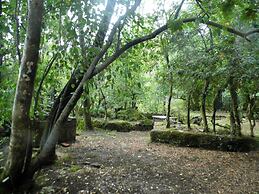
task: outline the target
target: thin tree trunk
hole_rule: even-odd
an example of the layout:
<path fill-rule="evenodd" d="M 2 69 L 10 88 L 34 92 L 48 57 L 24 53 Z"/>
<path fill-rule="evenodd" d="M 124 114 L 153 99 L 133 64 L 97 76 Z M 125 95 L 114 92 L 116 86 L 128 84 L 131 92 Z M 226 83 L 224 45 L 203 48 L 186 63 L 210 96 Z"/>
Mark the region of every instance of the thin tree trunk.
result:
<path fill-rule="evenodd" d="M 203 131 L 205 132 L 209 132 L 209 130 L 206 114 L 206 99 L 208 91 L 209 85 L 209 81 L 210 80 L 206 79 L 204 85 L 203 94 L 202 92 L 201 107 L 201 112 L 203 123 Z"/>
<path fill-rule="evenodd" d="M 212 120 L 213 128 L 213 132 L 216 133 L 216 113 L 218 108 L 219 100 L 220 95 L 221 97 L 222 89 L 218 89 L 218 90 L 213 100 L 213 109 Z"/>
<path fill-rule="evenodd" d="M 238 102 L 237 87 L 233 77 L 230 77 L 229 82 L 229 88 L 231 97 L 231 101 L 233 114 L 235 121 L 234 135 L 241 136 L 241 124 L 239 115 L 238 106 Z"/>
<path fill-rule="evenodd" d="M 167 98 L 165 97 L 163 101 L 163 114 L 166 115 L 166 104 Z"/>
<path fill-rule="evenodd" d="M 170 117 L 171 107 L 171 103 L 173 91 L 172 75 L 172 72 L 170 70 L 170 66 L 169 55 L 167 50 L 164 51 L 164 52 L 168 70 L 170 72 L 169 77 L 170 75 L 169 79 L 169 83 L 170 87 L 169 92 L 168 104 L 167 108 L 166 121 L 167 125 L 166 123 L 166 128 L 170 128 Z"/>
<path fill-rule="evenodd" d="M 100 87 L 100 92 L 102 96 L 102 98 L 104 102 L 105 116 L 105 121 L 107 121 L 108 116 L 107 103 L 106 98 L 101 88 Z M 117 118 L 117 115 L 116 116 Z"/>
<path fill-rule="evenodd" d="M 132 109 L 137 109 L 136 102 L 136 96 L 133 92 L 132 96 L 132 100 L 130 101 L 132 101 L 131 106 Z"/>
<path fill-rule="evenodd" d="M 250 136 L 253 137 L 254 137 L 254 129 L 256 124 L 254 114 L 255 107 L 256 103 L 255 104 L 256 100 L 256 96 L 255 95 L 251 97 L 250 96 L 248 93 L 247 98 L 247 104 L 248 102 L 247 109 L 247 117 L 249 122 L 250 130 Z"/>
<path fill-rule="evenodd" d="M 190 116 L 191 101 L 191 95 L 189 92 L 187 99 L 187 126 L 189 130 L 191 129 Z"/>
<path fill-rule="evenodd" d="M 28 12 L 28 24 L 24 49 L 23 56 L 20 68 L 13 108 L 12 117 L 12 127 L 8 158 L 5 167 L 4 171 L 2 175 L 2 180 L 8 181 L 13 184 L 19 183 L 22 179 L 23 174 L 25 173 L 31 160 L 31 137 L 30 120 L 29 115 L 32 97 L 32 95 L 34 88 L 34 83 L 36 72 L 38 60 L 39 49 L 41 33 L 41 29 L 43 8 L 43 0 L 36 0 L 32 1 L 29 1 Z"/>
<path fill-rule="evenodd" d="M 19 46 L 20 46 L 20 34 L 19 23 L 19 19 L 18 17 L 20 13 L 21 0 L 16 0 L 15 15 L 14 13 L 15 23 L 15 37 L 16 35 L 15 39 L 16 51 L 18 58 L 18 62 L 20 65 L 21 61 L 21 54 Z"/>
<path fill-rule="evenodd" d="M 0 70 L 1 68 L 3 64 L 3 42 L 2 44 L 3 38 L 3 32 L 1 29 L 0 32 Z M 4 21 L 2 17 L 3 17 L 2 14 L 2 0 L 0 0 L 0 21 Z M 1 84 L 2 78 L 2 74 L 1 69 L 0 71 L 0 86 Z M 1 25 L 3 25 L 2 23 Z"/>
<path fill-rule="evenodd" d="M 45 69 L 39 84 L 37 91 L 35 95 L 34 102 L 34 118 L 37 118 L 38 116 L 37 112 L 38 108 L 38 104 L 39 98 L 43 85 L 44 81 L 48 74 L 57 57 L 57 54 L 55 54 L 50 60 Z"/>
<path fill-rule="evenodd" d="M 85 130 L 93 130 L 93 127 L 91 118 L 91 114 L 90 109 L 91 105 L 89 93 L 89 82 L 85 87 L 85 92 L 86 96 L 84 96 L 84 103 L 83 101 L 84 108 L 83 106 L 84 110 L 84 118 L 85 126 Z"/>
<path fill-rule="evenodd" d="M 84 32 L 83 26 L 82 24 L 84 23 L 82 10 L 80 10 L 78 14 L 78 18 L 79 24 L 78 22 L 79 36 L 79 42 L 81 51 L 82 59 L 83 62 L 81 68 L 86 69 L 90 68 L 89 67 L 89 63 L 87 57 L 85 42 L 85 38 L 84 37 L 86 36 Z M 83 101 L 84 116 L 85 130 L 93 130 L 93 126 L 92 124 L 90 106 L 91 108 L 91 103 L 89 89 L 89 82 L 85 85 L 84 90 L 84 103 Z"/>
<path fill-rule="evenodd" d="M 236 124 L 234 115 L 233 110 L 230 110 L 230 123 L 232 134 L 235 135 L 236 131 Z"/>
<path fill-rule="evenodd" d="M 170 117 L 171 107 L 172 93 L 173 87 L 171 83 L 170 88 L 168 101 L 167 112 L 166 119 L 167 125 L 166 123 L 166 128 L 170 128 Z"/>

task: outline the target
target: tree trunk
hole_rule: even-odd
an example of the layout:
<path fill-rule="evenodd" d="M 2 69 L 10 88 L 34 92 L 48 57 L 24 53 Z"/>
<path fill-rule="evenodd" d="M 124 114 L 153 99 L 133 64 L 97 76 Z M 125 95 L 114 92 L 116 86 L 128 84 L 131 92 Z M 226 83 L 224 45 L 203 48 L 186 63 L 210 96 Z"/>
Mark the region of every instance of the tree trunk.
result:
<path fill-rule="evenodd" d="M 167 98 L 165 97 L 163 101 L 163 114 L 166 115 L 166 104 Z"/>
<path fill-rule="evenodd" d="M 166 119 L 167 125 L 166 123 L 166 128 L 170 128 L 170 114 L 171 110 L 170 112 L 171 108 L 171 104 L 172 94 L 173 87 L 171 83 L 170 87 L 170 91 L 168 101 L 167 112 Z"/>
<path fill-rule="evenodd" d="M 167 108 L 166 121 L 167 125 L 166 123 L 166 128 L 170 128 L 170 119 L 171 105 L 172 95 L 173 89 L 172 76 L 172 72 L 170 70 L 170 64 L 168 50 L 167 52 L 166 48 L 164 52 L 167 65 L 169 73 L 169 83 L 170 87 L 169 92 L 168 104 Z"/>
<path fill-rule="evenodd" d="M 87 49 L 85 45 L 85 39 L 84 37 L 86 36 L 82 25 L 84 23 L 83 19 L 83 15 L 82 10 L 79 10 L 78 17 L 78 21 L 79 21 L 78 25 L 79 33 L 79 42 L 81 51 L 82 59 L 82 63 L 83 61 L 81 68 L 86 69 L 88 69 L 90 64 L 89 63 L 87 57 L 87 52 L 86 54 Z M 84 103 L 83 101 L 84 109 L 84 116 L 85 130 L 93 130 L 93 127 L 91 117 L 91 112 L 90 110 L 91 104 L 89 90 L 89 82 L 85 85 L 84 90 Z"/>
<path fill-rule="evenodd" d="M 1 68 L 3 64 L 3 49 L 2 51 L 3 47 L 3 42 L 2 44 L 3 38 L 3 33 L 1 29 L 0 31 L 0 70 Z M 0 21 L 4 21 L 2 17 L 3 17 L 2 14 L 2 0 L 0 0 Z M 0 71 L 0 86 L 1 84 L 2 78 L 2 74 L 1 69 Z M 0 23 L 0 26 L 2 29 L 2 25 L 4 24 Z"/>
<path fill-rule="evenodd" d="M 232 134 L 235 135 L 236 131 L 236 124 L 234 114 L 232 110 L 230 110 L 230 123 Z"/>
<path fill-rule="evenodd" d="M 191 129 L 190 116 L 191 101 L 191 94 L 188 94 L 187 103 L 187 126 L 189 130 Z"/>
<path fill-rule="evenodd" d="M 236 84 L 233 77 L 230 77 L 229 82 L 229 87 L 231 98 L 232 109 L 235 123 L 234 134 L 234 135 L 239 136 L 241 136 L 241 124 L 239 114 L 238 107 L 238 103 L 237 86 L 237 82 Z"/>
<path fill-rule="evenodd" d="M 220 95 L 221 97 L 222 90 L 220 89 L 219 88 L 213 100 L 213 109 L 212 120 L 213 128 L 213 132 L 216 133 L 216 114 L 218 107 L 219 101 Z"/>
<path fill-rule="evenodd" d="M 79 85 L 81 80 L 82 80 L 84 75 L 82 72 L 80 67 L 76 69 L 75 70 L 70 79 L 67 83 L 54 103 L 48 117 L 48 126 L 44 133 L 44 134 L 41 141 L 41 147 L 44 145 L 48 137 L 55 122 L 56 122 L 62 111 L 72 97 L 73 93 Z M 100 21 L 100 26 L 93 44 L 93 48 L 101 48 L 103 45 L 105 38 L 107 32 L 109 27 L 110 21 L 114 11 L 115 3 L 116 5 L 116 0 L 108 0 L 106 8 L 104 11 L 104 15 L 101 22 Z M 89 63 L 93 60 L 94 56 L 88 56 L 86 61 Z M 78 100 L 82 94 L 83 92 L 83 88 L 81 88 L 80 92 L 79 90 L 79 95 L 77 95 Z M 86 66 L 90 66 L 87 63 Z"/>
<path fill-rule="evenodd" d="M 131 107 L 133 109 L 137 109 L 136 100 L 136 94 L 133 93 L 132 95 L 132 99 L 131 102 L 132 100 Z"/>
<path fill-rule="evenodd" d="M 77 102 L 81 96 L 83 88 L 85 84 L 88 84 L 89 79 L 91 79 L 95 74 L 94 73 L 96 66 L 98 63 L 102 58 L 107 51 L 110 46 L 111 46 L 114 35 L 118 26 L 120 21 L 122 20 L 118 20 L 114 26 L 110 35 L 109 36 L 109 41 L 94 58 L 91 63 L 91 64 L 85 73 L 79 84 L 76 88 L 75 92 L 72 93 L 72 96 L 68 101 L 64 108 L 60 109 L 60 113 L 56 120 L 56 121 L 50 131 L 50 133 L 40 152 L 40 154 L 36 157 L 31 166 L 31 174 L 40 167 L 49 156 L 55 148 L 56 146 L 59 135 L 59 131 L 60 131 L 62 126 L 75 106 Z M 136 1 L 132 8 L 126 11 L 124 15 L 125 17 L 129 15 L 130 13 L 134 13 L 140 2 L 141 1 Z M 113 61 L 111 60 L 107 62 L 107 65 L 111 64 Z"/>
<path fill-rule="evenodd" d="M 255 107 L 256 103 L 255 104 L 256 100 L 256 95 L 255 95 L 251 97 L 250 96 L 248 93 L 247 98 L 247 104 L 248 102 L 247 109 L 247 117 L 249 122 L 250 130 L 250 136 L 253 137 L 254 137 L 254 129 L 256 124 L 254 114 Z"/>
<path fill-rule="evenodd" d="M 32 95 L 34 88 L 34 81 L 36 73 L 38 59 L 40 40 L 41 34 L 41 30 L 43 7 L 43 0 L 36 0 L 32 1 L 29 1 L 28 10 L 28 24 L 25 43 L 21 65 L 19 70 L 19 74 L 16 91 L 13 108 L 12 117 L 12 125 L 11 138 L 9 148 L 9 152 L 8 157 L 2 177 L 4 180 L 9 181 L 13 184 L 17 184 L 21 179 L 23 175 L 26 171 L 30 162 L 31 158 L 31 135 L 30 120 L 29 115 L 32 97 Z"/>
<path fill-rule="evenodd" d="M 203 94 L 202 92 L 201 107 L 201 112 L 203 123 L 203 129 L 204 127 L 203 131 L 205 132 L 209 132 L 208 124 L 206 114 L 206 99 L 208 91 L 209 85 L 209 81 L 210 80 L 206 79 L 204 85 Z"/>
<path fill-rule="evenodd" d="M 91 114 L 90 109 L 91 105 L 89 93 L 89 89 L 88 85 L 89 85 L 88 83 L 85 87 L 85 93 L 86 95 L 84 97 L 84 103 L 83 101 L 84 108 L 83 106 L 84 110 L 84 116 L 85 130 L 93 130 L 93 127 L 91 118 Z"/>
<path fill-rule="evenodd" d="M 102 98 L 104 102 L 105 116 L 105 121 L 107 121 L 108 116 L 107 103 L 106 98 L 101 88 L 100 87 L 100 92 L 102 96 Z M 116 116 L 117 118 L 117 114 L 116 112 Z"/>

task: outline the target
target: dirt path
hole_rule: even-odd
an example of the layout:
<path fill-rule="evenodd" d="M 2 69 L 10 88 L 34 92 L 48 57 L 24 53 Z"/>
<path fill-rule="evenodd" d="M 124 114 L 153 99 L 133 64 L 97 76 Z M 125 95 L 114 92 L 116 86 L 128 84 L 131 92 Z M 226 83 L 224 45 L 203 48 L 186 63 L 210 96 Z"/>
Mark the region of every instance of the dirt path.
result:
<path fill-rule="evenodd" d="M 255 193 L 259 192 L 259 152 L 241 153 L 233 153 L 186 148 L 179 148 L 166 145 L 154 144 L 149 144 L 149 132 L 137 132 L 123 133 L 100 131 L 87 132 L 77 137 L 77 142 L 68 148 L 58 148 L 59 161 L 55 165 L 42 170 L 39 174 L 37 180 L 44 186 L 40 193 L 102 193 L 106 194 L 111 193 L 142 193 L 149 194 L 184 193 L 188 194 L 193 193 Z"/>

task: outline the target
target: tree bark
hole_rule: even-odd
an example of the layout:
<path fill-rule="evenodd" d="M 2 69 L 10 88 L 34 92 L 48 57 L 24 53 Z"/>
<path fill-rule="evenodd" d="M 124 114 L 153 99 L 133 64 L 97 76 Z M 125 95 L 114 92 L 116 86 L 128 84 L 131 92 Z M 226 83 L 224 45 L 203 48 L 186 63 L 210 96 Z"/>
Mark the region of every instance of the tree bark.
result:
<path fill-rule="evenodd" d="M 222 92 L 222 89 L 218 89 L 216 94 L 213 100 L 213 109 L 212 120 L 213 128 L 213 132 L 216 133 L 216 113 L 218 108 L 219 100 L 220 97 Z"/>
<path fill-rule="evenodd" d="M 229 80 L 229 90 L 230 90 L 232 110 L 235 124 L 234 125 L 235 127 L 233 129 L 234 135 L 239 136 L 241 136 L 241 124 L 239 115 L 238 106 L 238 101 L 237 88 L 237 84 L 233 77 L 231 76 Z"/>
<path fill-rule="evenodd" d="M 23 175 L 26 171 L 31 160 L 31 135 L 30 120 L 29 115 L 32 97 L 32 95 L 34 88 L 34 83 L 36 72 L 38 60 L 40 42 L 42 21 L 43 7 L 43 0 L 36 0 L 32 1 L 29 1 L 28 10 L 28 25 L 26 33 L 26 37 L 22 60 L 21 65 L 19 70 L 19 74 L 13 108 L 12 117 L 12 127 L 8 158 L 5 167 L 4 171 L 2 175 L 2 180 L 10 182 L 13 184 L 17 184 L 21 180 Z"/>
<path fill-rule="evenodd" d="M 204 85 L 202 96 L 201 103 L 201 112 L 203 123 L 203 131 L 205 132 L 209 132 L 209 130 L 206 114 L 206 99 L 208 91 L 209 85 L 209 81 L 210 80 L 206 79 Z"/>
<path fill-rule="evenodd" d="M 89 92 L 89 88 L 88 85 L 90 84 L 87 84 L 84 89 L 85 91 L 84 101 L 83 103 L 84 107 L 83 105 L 84 111 L 84 116 L 85 130 L 92 130 L 94 129 L 92 124 L 91 115 L 90 109 L 91 105 Z"/>
<path fill-rule="evenodd" d="M 108 111 L 106 98 L 104 94 L 102 89 L 100 87 L 100 92 L 103 100 L 104 102 L 105 115 L 104 118 L 105 116 L 105 121 L 107 121 L 108 117 Z M 117 118 L 117 115 L 116 116 Z"/>
<path fill-rule="evenodd" d="M 191 129 L 190 116 L 191 101 L 191 95 L 189 92 L 187 99 L 187 126 L 189 130 Z"/>
<path fill-rule="evenodd" d="M 250 130 L 250 136 L 253 137 L 254 137 L 254 129 L 256 124 L 254 115 L 254 111 L 256 106 L 256 95 L 253 95 L 251 98 L 249 94 L 248 93 L 247 98 L 247 104 L 248 102 L 247 109 L 247 117 L 249 122 Z"/>
<path fill-rule="evenodd" d="M 18 58 L 18 62 L 20 66 L 21 60 L 21 54 L 19 46 L 20 48 L 20 34 L 19 23 L 19 19 L 18 17 L 20 13 L 21 0 L 16 0 L 16 4 L 14 16 L 15 20 L 15 37 L 16 35 L 15 39 L 16 51 Z"/>
<path fill-rule="evenodd" d="M 167 108 L 166 121 L 167 125 L 166 123 L 166 128 L 170 128 L 170 117 L 171 107 L 171 103 L 173 91 L 172 75 L 172 72 L 170 70 L 170 64 L 168 51 L 165 48 L 165 57 L 168 69 L 169 73 L 170 71 L 169 76 L 169 87 L 170 85 L 169 93 L 168 104 Z"/>
<path fill-rule="evenodd" d="M 167 112 L 166 119 L 167 125 L 166 123 L 166 128 L 170 128 L 170 117 L 171 107 L 172 93 L 173 88 L 172 84 L 170 84 L 170 88 L 168 101 Z"/>
<path fill-rule="evenodd" d="M 2 44 L 3 38 L 3 33 L 1 29 L 0 31 L 0 68 L 1 70 L 1 68 L 3 64 L 3 42 Z M 3 18 L 2 13 L 2 0 L 0 0 L 0 21 L 1 21 L 0 26 L 2 29 L 3 22 L 2 24 L 3 19 L 2 16 Z M 0 84 L 1 86 L 2 78 L 2 72 L 0 71 Z"/>

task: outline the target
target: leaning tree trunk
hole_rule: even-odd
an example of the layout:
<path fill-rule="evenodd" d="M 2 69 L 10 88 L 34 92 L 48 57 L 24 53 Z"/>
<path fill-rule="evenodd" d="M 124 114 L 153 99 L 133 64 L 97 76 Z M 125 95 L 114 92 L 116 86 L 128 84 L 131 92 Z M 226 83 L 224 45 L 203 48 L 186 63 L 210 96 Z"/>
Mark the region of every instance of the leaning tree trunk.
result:
<path fill-rule="evenodd" d="M 191 94 L 188 94 L 187 101 L 187 126 L 189 130 L 191 129 L 190 116 L 191 102 Z"/>
<path fill-rule="evenodd" d="M 9 181 L 13 184 L 18 184 L 27 169 L 31 159 L 31 135 L 30 120 L 29 115 L 33 91 L 38 59 L 39 49 L 41 33 L 42 19 L 43 7 L 43 0 L 36 0 L 32 1 L 29 1 L 28 10 L 28 24 L 26 33 L 26 37 L 22 60 L 21 65 L 19 70 L 19 74 L 13 108 L 12 117 L 12 123 L 11 138 L 9 148 L 9 152 L 2 178 Z"/>
<path fill-rule="evenodd" d="M 203 131 L 205 132 L 209 132 L 209 130 L 206 114 L 206 99 L 208 91 L 209 85 L 209 81 L 210 80 L 206 79 L 204 85 L 202 96 L 201 103 L 201 112 L 203 123 L 203 129 L 204 127 Z"/>
<path fill-rule="evenodd" d="M 124 15 L 114 25 L 108 38 L 107 43 L 101 50 L 94 58 L 91 62 L 91 64 L 85 73 L 79 84 L 76 88 L 75 92 L 72 93 L 72 97 L 70 98 L 65 106 L 61 111 L 60 115 L 57 117 L 56 121 L 52 127 L 50 131 L 50 133 L 39 154 L 33 161 L 32 166 L 31 164 L 30 173 L 28 174 L 33 174 L 39 167 L 43 165 L 45 160 L 49 158 L 49 155 L 51 155 L 56 146 L 58 139 L 60 131 L 62 128 L 62 126 L 75 106 L 77 102 L 81 96 L 83 89 L 84 85 L 95 75 L 94 73 L 96 69 L 96 66 L 103 57 L 112 44 L 116 30 L 121 21 L 121 19 L 125 18 L 130 15 L 133 14 L 140 3 L 140 0 L 136 0 L 134 5 L 129 9 L 128 9 Z M 126 50 L 135 45 L 133 44 L 115 56 L 111 58 L 108 58 L 104 64 L 102 64 L 106 67 L 101 70 L 103 70 L 108 66 L 115 60 Z"/>
<path fill-rule="evenodd" d="M 43 136 L 41 140 L 41 148 L 42 148 L 46 141 L 50 133 L 53 126 L 59 117 L 62 111 L 65 107 L 71 98 L 76 89 L 79 85 L 84 75 L 82 72 L 81 67 L 80 67 L 76 69 L 75 70 L 70 79 L 67 83 L 54 103 L 48 117 L 48 126 L 46 130 L 44 132 Z M 100 26 L 93 44 L 93 48 L 100 48 L 102 47 L 109 27 L 110 21 L 114 11 L 115 3 L 116 5 L 116 0 L 108 0 L 106 8 L 104 11 L 104 13 L 101 23 L 100 21 Z M 86 61 L 91 62 L 95 56 L 88 56 Z M 81 88 L 80 92 L 79 90 L 79 95 L 77 95 L 78 100 L 81 96 L 83 92 L 83 88 Z M 88 66 L 87 63 L 86 66 Z"/>
<path fill-rule="evenodd" d="M 237 82 L 236 84 L 233 77 L 230 77 L 229 82 L 229 87 L 231 98 L 231 102 L 233 114 L 235 121 L 234 135 L 239 136 L 241 136 L 241 124 L 239 114 L 238 107 L 238 103 L 237 86 Z"/>

